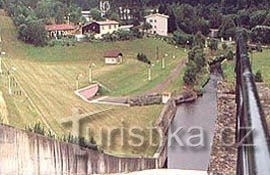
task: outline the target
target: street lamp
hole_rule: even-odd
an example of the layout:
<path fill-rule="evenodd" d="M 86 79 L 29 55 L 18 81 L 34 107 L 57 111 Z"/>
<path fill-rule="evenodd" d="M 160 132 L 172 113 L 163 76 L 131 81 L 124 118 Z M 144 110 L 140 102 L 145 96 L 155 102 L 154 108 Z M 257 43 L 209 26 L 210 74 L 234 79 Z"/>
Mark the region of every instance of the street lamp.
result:
<path fill-rule="evenodd" d="M 168 57 L 168 54 L 166 53 L 163 58 L 162 61 L 162 69 L 165 69 L 166 67 L 165 62 L 165 58 Z"/>
<path fill-rule="evenodd" d="M 190 40 L 187 40 L 185 50 L 183 51 L 187 52 L 187 48 L 188 48 L 190 42 L 188 41 Z"/>
<path fill-rule="evenodd" d="M 175 46 L 175 50 L 176 49 L 174 56 L 173 54 L 173 59 L 177 58 L 176 57 L 177 52 L 176 54 L 176 52 L 178 48 L 178 46 Z"/>
<path fill-rule="evenodd" d="M 76 78 L 76 90 L 80 89 L 79 88 L 79 80 L 84 76 L 82 74 L 78 74 Z"/>
<path fill-rule="evenodd" d="M 152 81 L 152 65 L 150 63 L 148 66 L 148 80 L 151 81 Z"/>
<path fill-rule="evenodd" d="M 15 67 L 11 67 L 8 71 L 8 93 L 11 97 L 12 94 L 11 83 L 11 74 L 16 71 L 16 68 Z"/>
<path fill-rule="evenodd" d="M 89 65 L 89 73 L 88 71 L 89 79 L 89 80 L 90 85 L 93 81 L 93 71 L 92 73 L 93 69 L 94 68 L 97 66 L 93 63 Z"/>
<path fill-rule="evenodd" d="M 2 67 L 2 56 L 6 54 L 5 52 L 1 52 L 0 55 L 0 74 L 1 76 L 3 72 Z"/>

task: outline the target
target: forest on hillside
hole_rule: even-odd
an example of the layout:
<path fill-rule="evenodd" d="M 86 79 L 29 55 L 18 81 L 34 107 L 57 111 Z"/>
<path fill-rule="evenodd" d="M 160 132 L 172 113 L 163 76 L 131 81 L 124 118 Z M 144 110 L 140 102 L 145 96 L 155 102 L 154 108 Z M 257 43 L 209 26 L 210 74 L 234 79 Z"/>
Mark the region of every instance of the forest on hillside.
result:
<path fill-rule="evenodd" d="M 18 29 L 18 38 L 28 43 L 36 45 L 46 45 L 46 32 L 44 28 L 44 24 L 57 24 L 66 23 L 68 18 L 75 25 L 85 23 L 85 19 L 82 17 L 81 10 L 90 10 L 93 17 L 98 20 L 103 20 L 107 18 L 117 20 L 122 24 L 129 24 L 140 25 L 143 20 L 145 15 L 149 14 L 150 9 L 169 15 L 169 32 L 173 34 L 179 44 L 184 43 L 199 32 L 205 35 L 209 34 L 211 28 L 219 29 L 218 36 L 227 39 L 230 37 L 234 38 L 237 29 L 241 27 L 245 28 L 250 35 L 252 42 L 270 43 L 270 13 L 270 0 L 110 0 L 111 8 L 104 17 L 101 17 L 99 10 L 99 0 L 0 0 L 0 4 L 8 13 L 12 18 L 15 25 Z M 123 7 L 131 10 L 132 19 L 128 21 L 120 21 L 119 7 Z M 255 26 L 263 26 L 268 26 L 261 29 Z"/>

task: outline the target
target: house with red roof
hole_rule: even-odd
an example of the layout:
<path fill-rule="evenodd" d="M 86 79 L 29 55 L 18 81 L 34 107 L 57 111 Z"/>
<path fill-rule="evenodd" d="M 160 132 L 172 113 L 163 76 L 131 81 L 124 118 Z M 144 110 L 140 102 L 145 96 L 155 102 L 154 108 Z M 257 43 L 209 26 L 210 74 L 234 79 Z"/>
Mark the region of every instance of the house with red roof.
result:
<path fill-rule="evenodd" d="M 120 51 L 116 50 L 111 50 L 106 52 L 105 52 L 104 56 L 105 60 L 105 64 L 112 65 L 121 64 L 123 61 L 123 55 Z"/>
<path fill-rule="evenodd" d="M 45 25 L 45 28 L 48 33 L 48 36 L 51 38 L 56 38 L 56 39 L 61 37 L 65 37 L 71 35 L 73 35 L 76 29 L 77 28 L 73 25 L 69 24 L 55 24 L 51 25 Z"/>

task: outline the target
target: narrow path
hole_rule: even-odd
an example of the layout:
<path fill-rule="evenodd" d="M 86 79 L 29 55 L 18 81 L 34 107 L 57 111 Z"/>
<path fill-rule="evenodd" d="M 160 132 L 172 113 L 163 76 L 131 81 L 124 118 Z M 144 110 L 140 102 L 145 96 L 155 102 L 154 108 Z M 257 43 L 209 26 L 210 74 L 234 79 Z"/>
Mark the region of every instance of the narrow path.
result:
<path fill-rule="evenodd" d="M 147 94 L 158 93 L 162 92 L 165 88 L 169 86 L 171 82 L 177 78 L 178 78 L 179 75 L 185 66 L 185 64 L 187 60 L 186 56 L 185 58 L 182 58 L 175 69 L 173 69 L 169 75 L 164 81 L 160 83 L 155 87 L 147 92 Z"/>

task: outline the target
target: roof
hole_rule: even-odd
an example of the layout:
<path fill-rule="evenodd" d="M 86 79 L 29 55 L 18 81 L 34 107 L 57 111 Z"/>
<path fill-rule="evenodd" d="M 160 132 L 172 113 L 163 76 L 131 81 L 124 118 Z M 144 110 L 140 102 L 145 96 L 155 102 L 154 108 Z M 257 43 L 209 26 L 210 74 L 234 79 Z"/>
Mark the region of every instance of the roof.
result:
<path fill-rule="evenodd" d="M 75 30 L 76 28 L 75 26 L 68 24 L 56 24 L 52 25 L 45 25 L 45 29 L 48 31 L 56 31 L 71 30 Z"/>
<path fill-rule="evenodd" d="M 84 10 L 80 12 L 83 14 L 89 14 L 90 16 L 91 12 L 88 10 Z"/>
<path fill-rule="evenodd" d="M 156 13 L 155 14 L 151 14 L 147 16 L 145 16 L 145 18 L 156 17 L 156 16 L 165 18 L 169 18 L 169 16 L 164 14 Z"/>
<path fill-rule="evenodd" d="M 217 32 L 220 30 L 216 28 L 210 28 L 210 31 Z"/>
<path fill-rule="evenodd" d="M 119 22 L 117 21 L 111 20 L 108 20 L 104 21 L 96 21 L 94 22 L 100 25 L 119 25 Z"/>
<path fill-rule="evenodd" d="M 104 55 L 104 57 L 115 58 L 116 58 L 120 55 L 123 55 L 120 51 L 116 50 L 112 50 L 110 51 L 106 51 Z"/>

